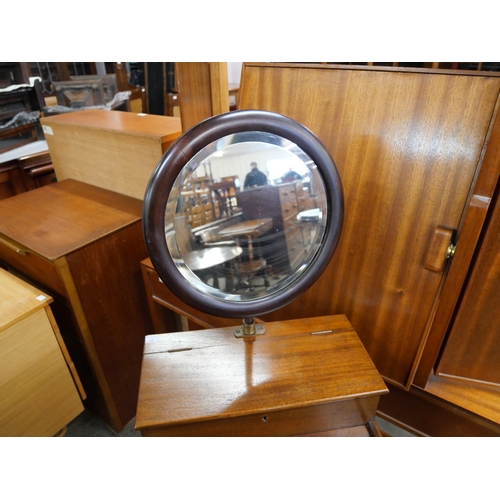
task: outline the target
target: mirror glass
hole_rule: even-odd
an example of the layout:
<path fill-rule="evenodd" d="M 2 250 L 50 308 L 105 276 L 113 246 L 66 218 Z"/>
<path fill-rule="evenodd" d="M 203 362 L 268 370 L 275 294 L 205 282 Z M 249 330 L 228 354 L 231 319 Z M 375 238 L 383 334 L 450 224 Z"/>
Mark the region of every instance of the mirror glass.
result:
<path fill-rule="evenodd" d="M 188 161 L 176 179 L 167 201 L 165 216 L 165 234 L 168 251 L 179 271 L 190 286 L 217 299 L 234 302 L 250 301 L 277 294 L 299 278 L 318 254 L 328 222 L 327 203 L 324 183 L 318 168 L 308 155 L 295 144 L 286 139 L 267 132 L 239 132 L 219 139 L 205 147 Z"/>

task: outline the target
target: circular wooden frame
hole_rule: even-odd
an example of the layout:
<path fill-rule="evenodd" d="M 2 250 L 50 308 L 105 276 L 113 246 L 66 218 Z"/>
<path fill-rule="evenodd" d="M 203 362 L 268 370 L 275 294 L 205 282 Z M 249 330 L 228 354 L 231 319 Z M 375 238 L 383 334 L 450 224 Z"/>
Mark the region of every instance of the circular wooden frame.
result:
<path fill-rule="evenodd" d="M 339 241 L 343 220 L 344 205 L 342 184 L 335 165 L 327 150 L 313 133 L 297 122 L 287 117 L 272 112 L 253 110 L 241 110 L 211 117 L 188 130 L 168 149 L 158 164 L 150 179 L 146 190 L 143 208 L 143 225 L 145 240 L 149 255 L 157 273 L 165 284 L 180 298 L 189 305 L 214 316 L 237 318 L 248 318 L 268 313 L 280 308 L 295 299 L 313 285 L 330 262 Z M 327 199 L 327 219 L 324 233 L 319 250 L 305 271 L 286 287 L 278 292 L 250 300 L 228 301 L 203 293 L 194 287 L 183 277 L 169 253 L 165 236 L 165 214 L 170 192 L 179 174 L 189 161 L 204 148 L 215 141 L 237 132 L 267 132 L 286 139 L 294 143 L 306 153 L 315 163 L 324 182 Z"/>

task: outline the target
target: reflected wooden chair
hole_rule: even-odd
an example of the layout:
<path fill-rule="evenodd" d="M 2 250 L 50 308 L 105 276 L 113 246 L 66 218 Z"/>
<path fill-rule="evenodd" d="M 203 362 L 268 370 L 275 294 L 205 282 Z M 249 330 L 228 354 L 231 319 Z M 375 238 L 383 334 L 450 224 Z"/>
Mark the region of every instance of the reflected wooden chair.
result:
<path fill-rule="evenodd" d="M 217 218 L 228 217 L 234 214 L 237 206 L 236 190 L 235 181 L 233 180 L 229 180 L 211 184 L 210 188 L 214 202 L 218 207 L 218 213 Z"/>
<path fill-rule="evenodd" d="M 213 221 L 214 220 L 214 216 L 213 207 L 208 201 L 206 203 L 202 203 L 201 210 L 202 208 L 202 215 L 203 225 L 207 224 Z"/>
<path fill-rule="evenodd" d="M 267 289 L 270 285 L 268 277 L 268 268 L 266 260 L 262 258 L 260 258 L 253 260 L 243 260 L 243 259 L 235 264 L 235 273 L 237 280 L 233 291 L 236 291 L 241 288 L 247 288 L 251 291 L 255 290 L 254 278 L 259 275 L 263 276 L 264 286 Z"/>
<path fill-rule="evenodd" d="M 193 229 L 201 226 L 204 224 L 203 215 L 203 210 L 201 205 L 195 205 L 191 207 L 190 207 L 188 211 L 188 222 L 192 230 Z"/>

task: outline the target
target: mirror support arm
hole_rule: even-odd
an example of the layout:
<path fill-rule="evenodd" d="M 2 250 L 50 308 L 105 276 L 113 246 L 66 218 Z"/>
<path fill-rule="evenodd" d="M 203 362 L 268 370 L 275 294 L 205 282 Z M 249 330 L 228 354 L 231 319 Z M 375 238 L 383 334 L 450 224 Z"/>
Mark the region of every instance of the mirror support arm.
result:
<path fill-rule="evenodd" d="M 243 327 L 239 327 L 235 329 L 233 333 L 236 338 L 251 337 L 257 335 L 261 335 L 265 334 L 265 327 L 262 325 L 256 325 L 255 318 L 243 318 Z"/>

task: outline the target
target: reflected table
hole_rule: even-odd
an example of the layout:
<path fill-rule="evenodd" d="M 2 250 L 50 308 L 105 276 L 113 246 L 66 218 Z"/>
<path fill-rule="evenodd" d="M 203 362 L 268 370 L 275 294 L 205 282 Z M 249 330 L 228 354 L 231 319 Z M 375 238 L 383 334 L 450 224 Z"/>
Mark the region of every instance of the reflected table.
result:
<path fill-rule="evenodd" d="M 220 231 L 219 235 L 226 238 L 245 237 L 250 239 L 256 238 L 264 234 L 271 229 L 273 225 L 271 218 L 262 218 L 264 219 L 249 220 L 236 223 Z"/>
<path fill-rule="evenodd" d="M 202 271 L 229 262 L 239 256 L 240 256 L 243 250 L 240 246 L 231 246 L 209 247 L 197 250 L 191 251 L 187 253 L 184 259 L 174 259 L 175 263 L 180 263 L 184 262 L 192 271 Z"/>
<path fill-rule="evenodd" d="M 183 259 L 174 259 L 174 263 L 182 265 L 185 264 L 192 271 L 199 275 L 206 283 L 211 276 L 213 279 L 213 286 L 219 289 L 219 271 L 222 266 L 229 265 L 228 271 L 225 275 L 226 281 L 226 287 L 228 291 L 234 289 L 233 280 L 233 270 L 230 263 L 242 254 L 243 250 L 240 246 L 233 245 L 231 246 L 221 246 L 204 248 L 188 252 Z"/>
<path fill-rule="evenodd" d="M 329 436 L 366 436 L 379 435 L 374 420 L 379 398 L 388 392 L 384 383 L 350 323 L 344 315 L 317 317 L 264 324 L 266 334 L 243 338 L 235 338 L 233 327 L 153 335 L 146 336 L 145 342 L 135 428 L 145 436 L 291 436 L 306 435 Z"/>
<path fill-rule="evenodd" d="M 238 282 L 236 285 L 235 290 L 244 282 L 243 278 L 248 278 L 248 286 L 250 290 L 254 290 L 253 281 L 253 277 L 258 273 L 266 271 L 267 262 L 263 259 L 259 248 L 258 256 L 254 256 L 254 240 L 271 230 L 273 226 L 273 222 L 271 218 L 265 218 L 263 219 L 249 220 L 240 222 L 221 230 L 218 235 L 222 238 L 236 238 L 238 245 L 241 243 L 241 238 L 246 238 L 248 247 L 248 261 L 240 262 L 236 267 L 238 278 Z M 264 286 L 269 287 L 269 282 L 265 273 L 264 275 Z"/>

